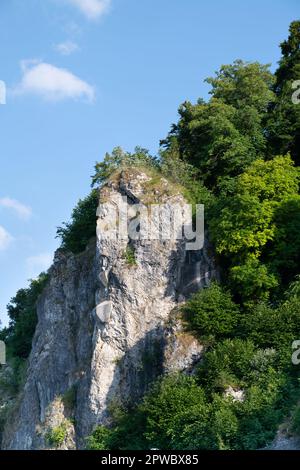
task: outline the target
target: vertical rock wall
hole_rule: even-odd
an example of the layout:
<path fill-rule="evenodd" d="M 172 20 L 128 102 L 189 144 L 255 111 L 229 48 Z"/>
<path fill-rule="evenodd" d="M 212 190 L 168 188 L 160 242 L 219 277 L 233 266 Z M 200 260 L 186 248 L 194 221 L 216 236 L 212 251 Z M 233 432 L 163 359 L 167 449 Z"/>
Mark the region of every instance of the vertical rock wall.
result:
<path fill-rule="evenodd" d="M 205 285 L 216 275 L 208 247 L 192 255 L 186 253 L 184 240 L 139 240 L 132 242 L 125 238 L 108 239 L 105 235 L 105 222 L 107 214 L 102 208 L 99 213 L 97 242 L 92 241 L 84 253 L 77 256 L 58 252 L 50 272 L 50 281 L 38 304 L 38 324 L 29 361 L 28 378 L 16 409 L 6 426 L 3 442 L 3 449 L 44 449 L 53 446 L 53 431 L 62 430 L 63 442 L 59 443 L 60 448 L 84 448 L 86 438 L 97 424 L 109 422 L 109 404 L 120 400 L 134 402 L 139 399 L 153 380 L 164 371 L 189 368 L 201 357 L 202 348 L 192 337 L 179 335 L 180 325 L 168 323 L 170 314 L 187 295 Z M 156 203 L 173 204 L 184 204 L 184 198 L 164 179 L 154 186 L 151 176 L 133 169 L 115 176 L 101 191 L 101 200 L 114 204 L 120 196 L 128 196 L 128 204 L 149 202 L 152 197 Z M 130 247 L 131 258 L 127 256 Z"/>

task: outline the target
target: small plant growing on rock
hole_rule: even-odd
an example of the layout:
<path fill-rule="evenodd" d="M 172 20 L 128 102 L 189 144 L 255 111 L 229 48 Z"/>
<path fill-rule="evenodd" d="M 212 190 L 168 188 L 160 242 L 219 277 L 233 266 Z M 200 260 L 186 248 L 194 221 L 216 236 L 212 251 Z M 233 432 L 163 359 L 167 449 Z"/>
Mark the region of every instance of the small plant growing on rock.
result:
<path fill-rule="evenodd" d="M 46 439 L 48 442 L 50 446 L 58 448 L 62 445 L 66 437 L 67 431 L 65 423 L 60 424 L 62 425 L 50 429 L 46 435 Z"/>
<path fill-rule="evenodd" d="M 128 266 L 136 266 L 137 264 L 134 248 L 130 246 L 128 246 L 124 254 L 124 258 Z"/>

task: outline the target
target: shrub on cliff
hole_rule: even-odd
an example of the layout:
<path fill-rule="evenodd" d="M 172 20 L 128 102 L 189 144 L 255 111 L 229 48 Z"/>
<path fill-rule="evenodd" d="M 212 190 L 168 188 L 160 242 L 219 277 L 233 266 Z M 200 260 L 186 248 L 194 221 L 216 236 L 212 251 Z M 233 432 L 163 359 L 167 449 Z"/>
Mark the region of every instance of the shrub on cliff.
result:
<path fill-rule="evenodd" d="M 157 168 L 159 167 L 157 158 L 150 155 L 149 151 L 145 149 L 140 147 L 136 147 L 134 152 L 132 153 L 124 151 L 121 147 L 117 147 L 113 149 L 112 154 L 106 153 L 106 154 L 102 162 L 96 163 L 95 168 L 95 173 L 92 178 L 92 186 L 104 184 L 115 171 L 124 168 L 132 166 L 137 167 L 144 167 Z"/>
<path fill-rule="evenodd" d="M 96 214 L 99 202 L 99 196 L 98 192 L 95 188 L 87 197 L 79 201 L 77 205 L 74 209 L 71 216 L 71 221 L 62 225 L 64 226 L 57 228 L 57 237 L 61 239 L 61 247 L 65 250 L 70 251 L 75 254 L 82 252 L 86 247 L 90 239 L 96 236 L 96 223 L 97 219 Z"/>
<path fill-rule="evenodd" d="M 195 331 L 198 336 L 203 337 L 213 337 L 218 338 L 225 337 L 232 334 L 237 326 L 239 309 L 237 305 L 233 301 L 229 292 L 216 283 L 212 283 L 211 286 L 201 290 L 192 297 L 183 308 L 187 320 L 191 329 Z"/>

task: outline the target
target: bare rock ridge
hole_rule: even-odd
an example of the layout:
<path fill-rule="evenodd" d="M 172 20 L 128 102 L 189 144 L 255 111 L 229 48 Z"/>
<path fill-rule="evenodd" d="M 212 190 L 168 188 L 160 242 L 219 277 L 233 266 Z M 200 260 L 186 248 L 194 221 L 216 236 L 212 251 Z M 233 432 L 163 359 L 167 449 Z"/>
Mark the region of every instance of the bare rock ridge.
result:
<path fill-rule="evenodd" d="M 92 240 L 84 253 L 75 256 L 58 251 L 50 271 L 50 280 L 38 304 L 38 322 L 29 363 L 27 380 L 18 405 L 5 430 L 2 445 L 4 449 L 42 449 L 51 448 L 51 434 L 56 428 L 63 429 L 64 442 L 59 445 L 63 449 L 85 448 L 85 438 L 92 432 L 96 425 L 109 422 L 108 406 L 113 400 L 137 401 L 156 377 L 165 371 L 184 370 L 191 372 L 194 365 L 201 357 L 202 347 L 192 336 L 184 332 L 173 310 L 192 292 L 206 285 L 216 274 L 212 257 L 207 241 L 201 250 L 187 253 L 185 240 L 137 240 L 130 242 L 130 248 L 134 254 L 134 259 L 128 260 L 126 255 L 129 241 L 120 237 L 113 240 L 105 236 L 107 213 L 104 203 L 98 211 L 98 240 Z M 127 196 L 129 205 L 140 203 L 185 204 L 183 196 L 165 179 L 156 180 L 142 170 L 130 169 L 119 173 L 101 189 L 100 200 L 114 205 L 121 196 Z"/>

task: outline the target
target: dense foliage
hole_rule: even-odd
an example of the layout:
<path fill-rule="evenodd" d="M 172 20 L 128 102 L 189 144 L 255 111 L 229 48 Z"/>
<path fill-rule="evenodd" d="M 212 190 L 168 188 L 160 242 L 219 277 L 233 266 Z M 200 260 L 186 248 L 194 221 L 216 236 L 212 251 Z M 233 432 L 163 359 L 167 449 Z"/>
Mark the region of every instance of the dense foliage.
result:
<path fill-rule="evenodd" d="M 34 334 L 37 322 L 37 313 L 36 309 L 37 300 L 44 289 L 48 280 L 47 274 L 43 273 L 36 279 L 31 281 L 29 287 L 24 289 L 20 289 L 7 306 L 7 310 L 10 321 L 8 327 L 3 329 L 0 333 L 0 339 L 6 343 L 7 349 L 9 356 L 14 358 L 25 359 L 28 357 L 31 350 L 32 339 Z"/>
<path fill-rule="evenodd" d="M 300 282 L 296 281 L 287 293 L 286 297 L 276 309 L 265 303 L 260 303 L 250 312 L 246 312 L 232 301 L 229 294 L 220 287 L 214 284 L 195 295 L 187 304 L 184 310 L 189 320 L 189 326 L 200 339 L 209 338 L 207 351 L 194 377 L 181 374 L 162 377 L 153 387 L 138 406 L 128 411 L 121 410 L 112 413 L 112 428 L 98 427 L 87 443 L 91 449 L 143 449 L 147 448 L 172 449 L 253 449 L 265 446 L 274 436 L 279 424 L 300 397 L 298 381 L 299 368 L 291 364 L 291 345 L 294 339 L 300 337 Z M 293 427 L 298 430 L 299 412 L 297 407 Z M 240 399 L 234 399 L 234 393 L 240 393 Z M 232 315 L 227 324 L 226 319 L 231 310 Z"/>
<path fill-rule="evenodd" d="M 234 332 L 237 324 L 238 316 L 238 307 L 233 301 L 230 294 L 226 292 L 218 285 L 213 283 L 210 288 L 199 291 L 186 305 L 183 309 L 187 320 L 191 328 L 201 337 L 207 335 L 219 338 L 230 335 Z"/>
<path fill-rule="evenodd" d="M 299 91 L 300 67 L 300 51 L 299 47 L 300 39 L 300 21 L 293 21 L 290 26 L 288 39 L 281 44 L 282 56 L 277 70 L 275 74 L 275 83 L 273 89 L 276 94 L 276 99 L 271 108 L 267 121 L 268 138 L 270 147 L 269 152 L 275 154 L 285 154 L 289 151 L 298 166 L 300 163 L 300 106 L 295 105 L 291 99 L 292 94 L 297 91 L 292 85 L 298 80 L 297 88 Z"/>
<path fill-rule="evenodd" d="M 200 99 L 195 106 L 188 101 L 179 108 L 180 120 L 173 128 L 169 136 L 162 144 L 167 148 L 174 144 L 175 137 L 181 158 L 199 170 L 199 177 L 207 186 L 218 192 L 228 186 L 232 177 L 238 176 L 251 162 L 263 155 L 267 144 L 265 133 L 263 127 L 263 119 L 270 104 L 274 99 L 274 95 L 271 89 L 274 79 L 267 66 L 263 66 L 257 63 L 245 63 L 239 60 L 232 65 L 222 66 L 216 77 L 206 80 L 212 85 L 211 100 L 207 103 Z"/>
<path fill-rule="evenodd" d="M 96 215 L 99 199 L 98 191 L 94 189 L 87 197 L 79 201 L 72 213 L 71 220 L 69 223 L 64 223 L 63 226 L 57 229 L 57 234 L 61 239 L 61 248 L 72 252 L 75 254 L 82 252 L 86 247 L 90 239 L 96 235 Z"/>
<path fill-rule="evenodd" d="M 27 360 L 31 351 L 32 342 L 37 323 L 37 302 L 47 283 L 48 279 L 48 275 L 43 273 L 36 279 L 31 281 L 28 288 L 20 289 L 11 300 L 7 308 L 9 319 L 9 326 L 0 330 L 0 340 L 6 343 L 7 361 L 9 366 L 0 370 L 0 395 L 2 399 L 0 402 L 0 438 L 6 422 L 10 415 L 14 409 L 14 400 L 21 391 L 25 383 L 27 371 Z"/>

